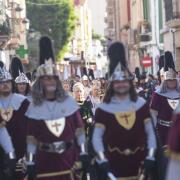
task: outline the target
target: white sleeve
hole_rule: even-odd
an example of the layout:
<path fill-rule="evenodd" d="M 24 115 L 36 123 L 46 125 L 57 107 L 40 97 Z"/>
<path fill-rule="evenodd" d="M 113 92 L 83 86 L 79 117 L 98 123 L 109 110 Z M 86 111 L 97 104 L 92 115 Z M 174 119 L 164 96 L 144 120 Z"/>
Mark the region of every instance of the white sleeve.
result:
<path fill-rule="evenodd" d="M 36 152 L 37 148 L 37 143 L 36 139 L 32 136 L 27 136 L 27 153 L 29 154 L 33 154 L 33 156 Z"/>
<path fill-rule="evenodd" d="M 36 149 L 37 149 L 36 145 L 32 143 L 28 143 L 27 146 L 27 153 L 35 154 L 36 153 Z"/>
<path fill-rule="evenodd" d="M 105 151 L 103 143 L 103 137 L 105 129 L 99 127 L 95 127 L 94 130 L 93 134 L 92 141 L 93 146 L 96 153 L 103 152 Z"/>
<path fill-rule="evenodd" d="M 155 134 L 153 126 L 151 120 L 145 123 L 145 129 L 147 136 L 147 145 L 148 149 L 156 149 L 157 147 L 156 137 Z"/>
<path fill-rule="evenodd" d="M 154 121 L 155 127 L 156 127 L 158 120 L 157 115 L 158 117 L 158 112 L 152 109 L 150 109 L 150 113 L 152 117 L 153 123 Z"/>
<path fill-rule="evenodd" d="M 0 130 L 0 144 L 5 152 L 5 153 L 9 154 L 8 153 L 14 152 L 14 149 L 13 144 L 11 138 L 6 128 L 5 127 L 1 127 Z"/>

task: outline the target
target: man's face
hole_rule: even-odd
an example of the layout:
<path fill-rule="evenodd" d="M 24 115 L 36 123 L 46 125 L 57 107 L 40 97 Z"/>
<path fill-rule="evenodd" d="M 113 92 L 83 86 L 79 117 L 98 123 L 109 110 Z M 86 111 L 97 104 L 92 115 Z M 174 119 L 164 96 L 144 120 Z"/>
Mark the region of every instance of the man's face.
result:
<path fill-rule="evenodd" d="M 123 80 L 125 81 L 117 81 L 113 82 L 113 89 L 115 93 L 115 94 L 120 95 L 127 95 L 129 92 L 130 88 L 130 84 L 128 80 Z"/>
<path fill-rule="evenodd" d="M 168 89 L 172 90 L 176 89 L 177 85 L 177 80 L 175 79 L 171 80 L 167 80 L 167 85 Z"/>
<path fill-rule="evenodd" d="M 52 76 L 45 76 L 41 78 L 41 82 L 44 88 L 45 92 L 55 92 L 57 87 L 57 82 L 56 77 Z"/>
<path fill-rule="evenodd" d="M 21 94 L 25 94 L 27 86 L 27 84 L 25 83 L 18 83 L 17 86 L 18 92 Z"/>
<path fill-rule="evenodd" d="M 11 93 L 12 91 L 12 83 L 10 79 L 9 81 L 1 82 L 0 83 L 0 94 L 5 95 L 7 95 Z"/>

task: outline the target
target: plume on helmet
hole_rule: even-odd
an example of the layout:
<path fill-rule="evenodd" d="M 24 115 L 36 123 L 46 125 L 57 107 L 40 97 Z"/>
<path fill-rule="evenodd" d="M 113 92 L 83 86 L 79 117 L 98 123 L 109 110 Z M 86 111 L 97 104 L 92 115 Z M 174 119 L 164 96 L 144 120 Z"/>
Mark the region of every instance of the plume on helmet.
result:
<path fill-rule="evenodd" d="M 173 56 L 171 52 L 170 51 L 166 51 L 164 57 L 165 62 L 164 63 L 164 70 L 167 71 L 170 69 L 174 69 L 172 70 L 176 71 L 175 68 L 175 66 Z"/>

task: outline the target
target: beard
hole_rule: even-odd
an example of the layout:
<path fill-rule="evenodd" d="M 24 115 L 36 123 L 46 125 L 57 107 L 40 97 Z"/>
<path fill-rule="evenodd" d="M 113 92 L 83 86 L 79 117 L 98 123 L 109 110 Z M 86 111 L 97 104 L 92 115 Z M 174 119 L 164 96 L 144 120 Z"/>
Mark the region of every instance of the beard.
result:
<path fill-rule="evenodd" d="M 8 97 L 11 93 L 11 91 L 5 91 L 7 92 L 2 92 L 0 93 L 2 97 Z"/>
<path fill-rule="evenodd" d="M 46 92 L 51 92 L 49 93 L 55 92 L 57 88 L 55 84 L 54 86 L 49 86 L 45 87 Z"/>
<path fill-rule="evenodd" d="M 129 89 L 115 89 L 114 91 L 116 95 L 121 96 L 128 95 L 130 91 Z"/>

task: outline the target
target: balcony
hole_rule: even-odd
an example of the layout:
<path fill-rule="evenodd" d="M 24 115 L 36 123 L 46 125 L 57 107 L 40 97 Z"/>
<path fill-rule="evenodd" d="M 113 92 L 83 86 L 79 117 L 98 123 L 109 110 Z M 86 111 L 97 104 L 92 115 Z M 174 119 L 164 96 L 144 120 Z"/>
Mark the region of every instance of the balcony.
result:
<path fill-rule="evenodd" d="M 148 42 L 152 40 L 152 38 L 151 34 L 140 34 L 139 37 L 140 42 Z"/>
<path fill-rule="evenodd" d="M 140 21 L 138 24 L 137 33 L 137 40 L 140 44 L 140 46 L 143 46 L 150 43 L 152 40 L 152 34 L 151 23 L 145 20 L 144 21 Z"/>
<path fill-rule="evenodd" d="M 10 29 L 9 25 L 5 22 L 1 24 L 0 25 L 0 36 L 9 36 L 10 34 Z"/>

